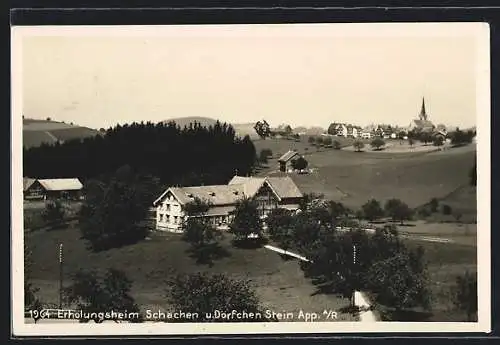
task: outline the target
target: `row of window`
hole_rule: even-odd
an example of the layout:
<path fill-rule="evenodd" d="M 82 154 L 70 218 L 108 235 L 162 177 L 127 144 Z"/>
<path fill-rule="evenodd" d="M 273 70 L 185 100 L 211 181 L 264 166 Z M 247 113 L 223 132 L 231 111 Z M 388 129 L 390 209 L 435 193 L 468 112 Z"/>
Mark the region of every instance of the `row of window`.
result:
<path fill-rule="evenodd" d="M 171 204 L 163 204 L 161 208 L 161 210 L 163 210 L 170 211 L 171 209 Z"/>
<path fill-rule="evenodd" d="M 160 213 L 159 216 L 159 221 L 161 222 L 165 222 L 175 224 L 179 224 L 182 222 L 184 218 L 180 216 L 171 216 L 167 214 L 164 214 Z"/>
<path fill-rule="evenodd" d="M 159 222 L 164 222 L 172 224 L 181 224 L 185 218 L 181 216 L 172 216 L 168 214 L 159 213 Z M 214 225 L 219 225 L 228 224 L 230 221 L 230 216 L 214 216 L 210 219 Z"/>

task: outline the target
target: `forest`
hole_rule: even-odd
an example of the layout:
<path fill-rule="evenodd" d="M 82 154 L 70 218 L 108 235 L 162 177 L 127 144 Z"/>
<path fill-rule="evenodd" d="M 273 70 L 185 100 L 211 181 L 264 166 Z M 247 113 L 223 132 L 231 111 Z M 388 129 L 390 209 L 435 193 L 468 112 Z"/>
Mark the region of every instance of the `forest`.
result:
<path fill-rule="evenodd" d="M 165 185 L 225 184 L 236 172 L 242 176 L 251 173 L 255 162 L 256 154 L 255 148 L 249 137 L 239 138 L 231 125 L 218 122 L 212 126 L 205 127 L 195 122 L 181 129 L 173 122 L 153 124 L 141 122 L 116 126 L 107 130 L 105 134 L 89 138 L 68 141 L 51 145 L 44 145 L 23 150 L 23 176 L 35 178 L 61 178 L 78 177 L 84 182 L 90 179 L 102 179 L 114 173 L 122 166 L 128 166 L 138 173 L 155 176 Z"/>

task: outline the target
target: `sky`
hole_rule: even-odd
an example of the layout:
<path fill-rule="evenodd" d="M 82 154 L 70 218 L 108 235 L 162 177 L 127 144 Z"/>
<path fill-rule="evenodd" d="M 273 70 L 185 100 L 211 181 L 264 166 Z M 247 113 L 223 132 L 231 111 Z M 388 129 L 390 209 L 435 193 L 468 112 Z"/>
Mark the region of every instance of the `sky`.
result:
<path fill-rule="evenodd" d="M 22 95 L 22 111 L 26 118 L 47 118 L 97 128 L 142 121 L 160 121 L 178 117 L 195 116 L 209 117 L 232 123 L 246 123 L 266 119 L 271 125 L 312 126 L 328 127 L 331 122 L 346 122 L 364 126 L 375 122 L 406 126 L 417 117 L 424 96 L 430 120 L 450 126 L 470 127 L 476 124 L 478 69 L 481 58 L 479 47 L 480 37 L 478 27 L 473 24 L 451 24 L 366 24 L 173 26 L 151 27 L 76 27 L 17 28 L 13 40 L 19 44 L 21 55 L 13 58 L 19 65 Z"/>

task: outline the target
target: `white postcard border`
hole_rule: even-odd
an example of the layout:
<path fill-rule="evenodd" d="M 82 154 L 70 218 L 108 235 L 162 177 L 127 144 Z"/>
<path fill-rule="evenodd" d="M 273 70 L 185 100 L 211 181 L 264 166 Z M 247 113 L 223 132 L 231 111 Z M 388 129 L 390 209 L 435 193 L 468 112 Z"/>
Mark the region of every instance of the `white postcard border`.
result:
<path fill-rule="evenodd" d="M 478 322 L 473 323 L 457 322 L 381 322 L 373 323 L 351 322 L 327 322 L 231 323 L 165 323 L 117 324 L 106 323 L 100 324 L 24 324 L 24 292 L 23 215 L 22 176 L 22 38 L 31 35 L 68 35 L 83 36 L 100 33 L 105 29 L 109 35 L 125 36 L 148 35 L 160 35 L 171 29 L 161 30 L 162 26 L 117 26 L 111 27 L 99 26 L 95 27 L 77 26 L 13 27 L 11 33 L 12 127 L 11 164 L 11 191 L 12 209 L 11 213 L 12 265 L 12 331 L 15 336 L 80 336 L 181 335 L 194 335 L 267 334 L 278 333 L 285 334 L 328 333 L 332 335 L 343 333 L 351 334 L 392 332 L 405 333 L 428 332 L 433 333 L 478 332 L 491 332 L 491 299 L 490 210 L 490 56 L 489 24 L 484 23 L 385 23 L 351 24 L 298 24 L 256 25 L 262 29 L 262 33 L 269 33 L 275 28 L 286 25 L 333 25 L 343 27 L 338 33 L 344 36 L 358 35 L 368 27 L 372 28 L 371 35 L 408 35 L 417 34 L 419 28 L 425 28 L 424 32 L 433 36 L 440 35 L 463 34 L 474 35 L 478 41 L 477 60 L 477 187 L 478 211 L 477 221 L 478 277 Z M 400 29 L 404 27 L 409 30 L 405 33 Z M 231 30 L 226 30 L 226 34 L 231 35 Z M 210 25 L 206 28 L 217 27 L 217 25 Z"/>

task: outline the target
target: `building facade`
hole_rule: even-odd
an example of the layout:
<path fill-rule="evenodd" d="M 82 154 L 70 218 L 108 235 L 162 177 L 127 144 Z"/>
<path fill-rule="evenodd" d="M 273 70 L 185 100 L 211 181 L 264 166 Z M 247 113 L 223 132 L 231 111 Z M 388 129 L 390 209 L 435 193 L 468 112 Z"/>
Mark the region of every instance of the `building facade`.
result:
<path fill-rule="evenodd" d="M 245 198 L 249 198 L 256 201 L 260 217 L 264 219 L 274 208 L 285 208 L 292 211 L 298 210 L 300 201 L 303 195 L 290 177 L 269 177 L 263 178 L 236 176 L 226 185 L 180 187 L 170 187 L 165 191 L 154 201 L 153 206 L 156 210 L 156 231 L 182 232 L 182 225 L 188 216 L 185 211 L 185 205 L 198 199 L 204 201 L 209 205 L 209 209 L 201 216 L 208 218 L 214 226 L 223 229 L 228 227 L 232 220 L 237 203 Z"/>

